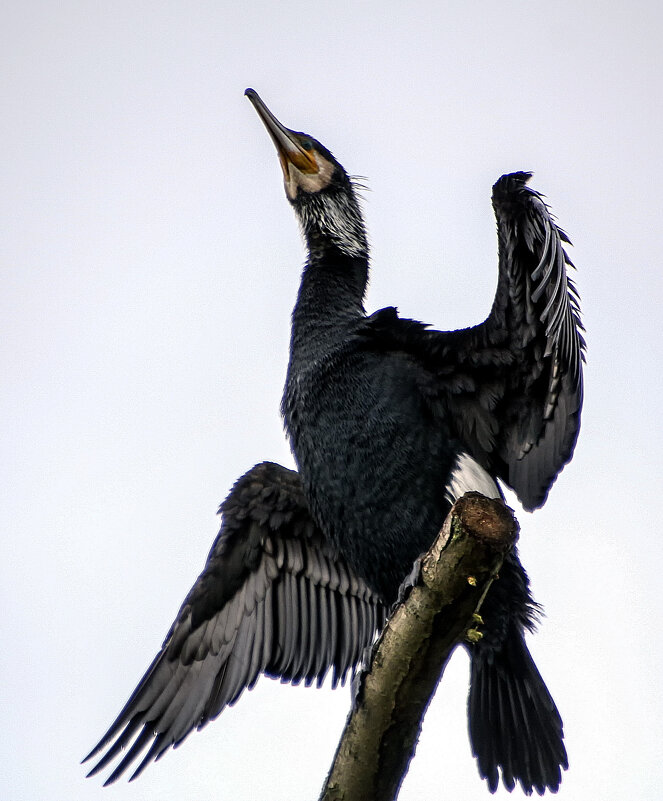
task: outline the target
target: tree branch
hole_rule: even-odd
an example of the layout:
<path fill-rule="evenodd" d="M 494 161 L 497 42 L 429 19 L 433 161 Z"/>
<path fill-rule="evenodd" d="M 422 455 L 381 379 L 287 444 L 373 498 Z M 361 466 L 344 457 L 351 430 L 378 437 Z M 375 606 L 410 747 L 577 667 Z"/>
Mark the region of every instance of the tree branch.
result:
<path fill-rule="evenodd" d="M 376 801 L 394 801 L 414 753 L 425 712 L 452 652 L 463 638 L 478 638 L 482 634 L 474 627 L 479 620 L 476 616 L 487 590 L 500 569 L 504 557 L 518 537 L 518 525 L 511 511 L 501 501 L 487 498 L 477 493 L 467 493 L 453 507 L 431 549 L 422 557 L 418 574 L 394 610 L 372 652 L 370 668 L 361 675 L 357 692 L 331 768 L 319 801 L 356 801 L 361 798 Z"/>

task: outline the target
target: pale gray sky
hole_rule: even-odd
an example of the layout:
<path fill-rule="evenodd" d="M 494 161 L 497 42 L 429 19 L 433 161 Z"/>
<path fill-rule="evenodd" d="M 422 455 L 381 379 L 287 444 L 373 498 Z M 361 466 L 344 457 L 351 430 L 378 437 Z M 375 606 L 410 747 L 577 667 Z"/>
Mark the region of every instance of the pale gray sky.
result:
<path fill-rule="evenodd" d="M 563 473 L 542 512 L 521 514 L 521 553 L 547 617 L 530 646 L 564 718 L 570 764 L 559 801 L 658 799 L 663 779 L 662 635 L 660 588 L 663 542 L 657 515 L 661 479 L 662 269 L 663 19 L 659 4 L 459 2 L 258 3 L 248 10 L 218 2 L 14 3 L 1 14 L 0 202 L 2 498 L 0 710 L 0 797 L 19 800 L 302 801 L 317 797 L 349 704 L 347 692 L 294 689 L 267 681 L 135 781 L 104 789 L 77 764 L 114 718 L 157 650 L 217 531 L 216 508 L 237 476 L 263 458 L 291 464 L 278 412 L 286 363 L 289 323 L 304 254 L 272 144 L 242 91 L 253 85 L 286 125 L 312 134 L 330 148 L 350 172 L 368 178 L 365 212 L 374 252 L 369 309 L 396 303 L 403 313 L 448 329 L 480 321 L 488 312 L 497 275 L 490 185 L 503 172 L 528 168 L 572 239 L 589 343 L 584 420 L 575 460 Z M 401 799 L 489 798 L 470 755 L 465 722 L 467 660 L 458 653 L 432 706 Z"/>

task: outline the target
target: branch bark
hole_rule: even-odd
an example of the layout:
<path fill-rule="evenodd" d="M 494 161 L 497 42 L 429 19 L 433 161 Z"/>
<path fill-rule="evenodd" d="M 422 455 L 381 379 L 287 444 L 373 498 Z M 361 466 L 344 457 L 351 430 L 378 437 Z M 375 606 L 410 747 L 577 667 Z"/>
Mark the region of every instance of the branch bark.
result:
<path fill-rule="evenodd" d="M 518 535 L 518 525 L 511 511 L 501 501 L 487 498 L 477 493 L 468 493 L 454 504 L 433 546 L 422 558 L 417 578 L 392 613 L 372 652 L 370 668 L 361 675 L 353 705 L 319 801 L 395 801 L 415 750 L 424 715 L 453 650 L 463 638 L 480 637 L 478 611 L 488 589 L 500 569 L 505 554 L 513 547 Z"/>

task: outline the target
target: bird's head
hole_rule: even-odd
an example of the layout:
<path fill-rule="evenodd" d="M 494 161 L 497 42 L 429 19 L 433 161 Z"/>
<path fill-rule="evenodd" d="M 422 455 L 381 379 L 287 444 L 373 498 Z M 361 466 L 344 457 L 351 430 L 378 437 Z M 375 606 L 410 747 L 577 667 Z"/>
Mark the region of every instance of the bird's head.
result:
<path fill-rule="evenodd" d="M 284 183 L 287 196 L 293 203 L 300 192 L 314 194 L 328 189 L 341 188 L 345 185 L 349 185 L 350 181 L 345 171 L 328 149 L 311 136 L 287 128 L 278 121 L 259 96 L 255 90 L 249 88 L 244 92 L 253 105 L 269 133 L 276 147 L 284 177 Z"/>
<path fill-rule="evenodd" d="M 283 173 L 286 195 L 294 207 L 310 247 L 323 241 L 332 244 L 349 256 L 367 256 L 367 245 L 362 216 L 355 194 L 353 183 L 343 167 L 321 143 L 309 135 L 291 130 L 282 125 L 265 105 L 255 90 L 248 88 L 245 92 L 267 129 L 276 147 Z"/>

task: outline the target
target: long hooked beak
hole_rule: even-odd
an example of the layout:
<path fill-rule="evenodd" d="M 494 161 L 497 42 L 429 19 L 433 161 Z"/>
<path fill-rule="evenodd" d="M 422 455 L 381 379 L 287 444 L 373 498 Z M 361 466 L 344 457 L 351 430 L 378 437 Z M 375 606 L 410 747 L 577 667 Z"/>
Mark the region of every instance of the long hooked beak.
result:
<path fill-rule="evenodd" d="M 299 134 L 287 128 L 281 124 L 263 102 L 256 91 L 251 88 L 246 88 L 245 94 L 250 100 L 268 131 L 277 149 L 284 175 L 287 179 L 289 175 L 288 163 L 292 164 L 303 173 L 317 173 L 319 168 L 312 151 L 307 151 L 302 148 L 298 141 Z"/>

